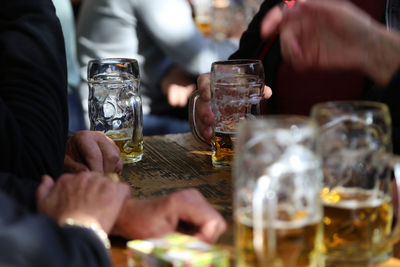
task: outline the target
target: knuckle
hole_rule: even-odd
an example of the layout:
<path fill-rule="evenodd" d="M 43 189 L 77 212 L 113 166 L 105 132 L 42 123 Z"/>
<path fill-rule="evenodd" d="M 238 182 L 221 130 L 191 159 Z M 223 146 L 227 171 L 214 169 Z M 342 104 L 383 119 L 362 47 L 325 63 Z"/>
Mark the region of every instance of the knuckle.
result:
<path fill-rule="evenodd" d="M 202 194 L 196 189 L 194 188 L 190 188 L 183 191 L 183 193 L 184 193 L 186 197 L 201 198 L 203 198 Z"/>
<path fill-rule="evenodd" d="M 62 177 L 61 175 L 57 181 L 57 183 L 64 184 L 68 184 L 71 179 L 72 179 L 72 175 L 62 175 Z"/>
<path fill-rule="evenodd" d="M 114 163 L 118 163 L 119 159 L 120 161 L 120 157 L 119 153 L 115 153 L 117 152 L 113 150 L 111 152 L 106 154 L 104 160 L 108 162 Z"/>
<path fill-rule="evenodd" d="M 120 194 L 126 197 L 129 196 L 131 191 L 130 190 L 130 186 L 128 184 L 124 183 L 120 183 L 116 184 L 119 186 L 119 192 L 120 190 L 122 194 Z"/>
<path fill-rule="evenodd" d="M 90 131 L 86 130 L 81 130 L 83 131 L 77 131 L 79 132 L 75 133 L 76 137 L 83 138 L 89 137 L 91 135 Z"/>
<path fill-rule="evenodd" d="M 89 180 L 93 174 L 90 172 L 80 172 L 79 174 L 78 172 L 77 179 L 78 177 L 81 181 L 85 180 Z"/>
<path fill-rule="evenodd" d="M 114 195 L 118 191 L 114 185 L 116 185 L 115 183 L 111 182 L 108 178 L 104 177 L 104 179 L 98 179 L 99 187 L 100 185 L 101 191 L 102 191 L 109 195 Z"/>
<path fill-rule="evenodd" d="M 182 200 L 180 200 L 180 196 L 179 192 L 176 192 L 166 196 L 162 199 L 162 203 L 167 207 L 174 206 L 174 203 L 178 203 Z"/>

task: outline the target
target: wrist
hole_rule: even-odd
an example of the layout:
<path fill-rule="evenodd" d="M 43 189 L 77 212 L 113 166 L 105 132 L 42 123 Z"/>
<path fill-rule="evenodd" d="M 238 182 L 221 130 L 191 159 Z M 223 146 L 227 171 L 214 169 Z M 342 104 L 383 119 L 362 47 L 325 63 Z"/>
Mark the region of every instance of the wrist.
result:
<path fill-rule="evenodd" d="M 111 232 L 113 235 L 117 235 L 121 236 L 126 239 L 144 239 L 150 237 L 154 237 L 155 233 L 154 228 L 156 227 L 154 217 L 158 215 L 156 210 L 151 206 L 147 205 L 154 201 L 150 200 L 128 199 L 124 204 L 122 208 Z M 148 216 L 150 212 L 152 215 Z M 150 222 L 151 218 L 153 220 Z"/>
<path fill-rule="evenodd" d="M 109 241 L 107 233 L 103 230 L 99 223 L 93 221 L 91 222 L 81 222 L 76 220 L 72 218 L 67 218 L 59 225 L 63 226 L 66 226 L 79 227 L 91 230 L 98 238 L 103 244 L 107 250 L 111 248 L 110 241 Z"/>
<path fill-rule="evenodd" d="M 388 31 L 385 27 L 377 23 L 372 23 L 371 28 L 371 32 L 366 53 L 365 59 L 363 63 L 363 71 L 378 84 L 381 86 L 387 85 L 396 71 L 398 70 L 400 62 L 400 48 L 398 44 L 400 41 L 400 37 L 393 33 Z"/>
<path fill-rule="evenodd" d="M 126 230 L 128 224 L 129 226 L 132 222 L 132 212 L 134 209 L 135 204 L 136 200 L 134 199 L 127 199 L 122 206 L 113 228 L 112 227 L 111 233 L 112 235 L 116 235 L 124 237 L 128 236 L 127 235 Z"/>

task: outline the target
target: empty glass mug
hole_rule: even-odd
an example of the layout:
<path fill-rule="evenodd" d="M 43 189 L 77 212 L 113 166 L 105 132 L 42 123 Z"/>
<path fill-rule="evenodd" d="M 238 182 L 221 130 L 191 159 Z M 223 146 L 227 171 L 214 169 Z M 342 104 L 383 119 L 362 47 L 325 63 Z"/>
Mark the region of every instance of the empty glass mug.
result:
<path fill-rule="evenodd" d="M 102 131 L 110 138 L 111 138 L 120 149 L 121 157 L 124 163 L 130 163 L 140 161 L 143 154 L 143 135 L 142 102 L 139 93 L 139 69 L 137 61 L 133 59 L 115 58 L 110 58 L 106 59 L 98 59 L 89 61 L 87 75 L 89 90 L 89 108 L 90 130 L 97 131 Z"/>
<path fill-rule="evenodd" d="M 236 143 L 236 150 L 234 164 L 234 215 L 235 227 L 236 267 L 300 267 L 323 266 L 322 247 L 322 207 L 319 195 L 322 187 L 322 179 L 321 160 L 316 150 L 317 127 L 309 118 L 300 116 L 269 116 L 264 118 L 241 122 Z"/>
<path fill-rule="evenodd" d="M 211 144 L 212 148 L 212 164 L 216 167 L 223 167 L 230 166 L 233 158 L 233 145 L 237 131 L 237 124 L 241 121 L 247 119 L 254 119 L 256 115 L 260 115 L 260 104 L 263 99 L 264 73 L 262 62 L 258 60 L 230 60 L 214 62 L 211 67 L 211 79 L 210 83 L 211 89 L 211 108 L 214 115 L 214 123 L 212 128 L 213 132 Z M 198 92 L 196 91 L 191 95 L 190 110 L 192 121 L 192 132 L 198 139 L 208 144 L 198 133 L 195 115 L 196 102 L 199 96 Z"/>
<path fill-rule="evenodd" d="M 394 172 L 397 180 L 400 169 L 400 159 L 392 155 L 391 126 L 391 120 L 388 108 L 385 104 L 375 102 L 357 101 L 319 103 L 312 108 L 311 116 L 319 124 L 320 130 L 318 145 L 323 160 L 324 186 L 321 195 L 324 208 L 324 244 L 326 251 L 326 266 L 368 266 L 388 259 L 391 255 L 393 243 L 398 240 L 398 223 L 392 229 L 394 207 L 399 204 L 393 203 L 392 184 L 392 172 Z"/>

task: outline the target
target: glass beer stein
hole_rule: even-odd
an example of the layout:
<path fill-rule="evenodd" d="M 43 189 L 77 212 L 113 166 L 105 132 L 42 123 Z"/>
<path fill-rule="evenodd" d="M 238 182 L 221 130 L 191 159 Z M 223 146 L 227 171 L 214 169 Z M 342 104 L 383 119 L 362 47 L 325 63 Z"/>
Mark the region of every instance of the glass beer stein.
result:
<path fill-rule="evenodd" d="M 227 61 L 220 61 L 212 63 L 211 72 L 211 108 L 214 115 L 213 134 L 211 143 L 212 151 L 212 164 L 216 167 L 223 167 L 230 166 L 233 158 L 233 145 L 237 131 L 237 124 L 241 121 L 247 119 L 253 119 L 256 115 L 260 115 L 260 104 L 263 99 L 264 73 L 262 62 L 258 60 L 229 60 Z M 208 144 L 198 133 L 196 124 L 195 111 L 196 102 L 199 96 L 198 92 L 196 91 L 192 94 L 190 103 L 191 123 L 192 132 L 196 138 Z"/>
<path fill-rule="evenodd" d="M 113 58 L 108 59 L 98 59 L 89 61 L 88 67 L 89 103 L 90 130 L 97 131 L 102 131 L 110 138 L 111 138 L 120 149 L 121 157 L 124 163 L 129 163 L 141 161 L 143 153 L 143 136 L 142 131 L 143 127 L 142 112 L 142 102 L 139 93 L 139 69 L 137 61 L 133 59 Z"/>
<path fill-rule="evenodd" d="M 322 207 L 319 195 L 322 187 L 322 179 L 321 160 L 316 151 L 317 126 L 306 117 L 296 116 L 268 116 L 262 119 L 257 119 L 241 123 L 237 139 L 235 157 L 233 169 L 234 173 L 234 211 L 235 231 L 236 267 L 306 267 L 323 266 L 322 247 Z"/>
<path fill-rule="evenodd" d="M 326 266 L 367 266 L 384 261 L 391 256 L 393 243 L 398 240 L 398 223 L 392 229 L 394 207 L 392 191 L 392 172 L 398 177 L 400 169 L 400 159 L 392 155 L 391 128 L 391 120 L 387 106 L 381 103 L 360 101 L 350 102 L 352 101 L 320 103 L 313 107 L 311 115 L 320 126 L 320 132 L 318 146 L 323 160 L 324 186 L 321 194 L 324 210 L 323 224 L 324 228 L 324 244 L 326 251 Z"/>

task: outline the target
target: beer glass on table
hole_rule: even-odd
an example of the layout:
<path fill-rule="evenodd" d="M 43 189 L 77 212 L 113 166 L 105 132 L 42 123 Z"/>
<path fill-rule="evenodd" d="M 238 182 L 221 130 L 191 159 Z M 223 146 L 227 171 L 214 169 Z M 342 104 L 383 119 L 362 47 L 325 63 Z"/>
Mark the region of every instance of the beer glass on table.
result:
<path fill-rule="evenodd" d="M 400 169 L 400 159 L 391 154 L 392 150 L 391 120 L 388 108 L 385 104 L 373 102 L 357 101 L 320 103 L 313 107 L 311 115 L 320 126 L 320 132 L 318 146 L 322 156 L 324 177 L 324 187 L 321 194 L 324 208 L 324 244 L 326 251 L 326 266 L 367 266 L 384 261 L 391 256 L 393 243 L 399 239 L 398 224 L 392 227 L 394 208 L 399 204 L 393 203 L 392 184 L 392 175 L 394 171 L 397 180 Z"/>
<path fill-rule="evenodd" d="M 89 89 L 89 108 L 90 130 L 97 131 L 102 131 L 110 138 L 111 138 L 120 149 L 121 157 L 124 163 L 129 163 L 141 161 L 143 153 L 143 136 L 142 131 L 143 127 L 142 112 L 142 102 L 139 93 L 139 69 L 137 61 L 133 59 L 115 58 L 109 58 L 107 59 L 98 59 L 89 61 L 87 74 Z"/>
<path fill-rule="evenodd" d="M 204 36 L 208 37 L 211 33 L 212 16 L 213 10 L 213 1 L 211 0 L 192 0 L 193 9 L 194 13 L 194 20 L 197 27 L 203 34 Z"/>
<path fill-rule="evenodd" d="M 322 179 L 321 160 L 316 150 L 317 127 L 308 117 L 294 116 L 268 116 L 241 123 L 236 143 L 235 161 L 233 166 L 234 182 L 234 207 L 236 262 L 236 267 L 307 267 L 316 266 L 323 267 L 324 262 L 321 251 L 322 245 L 322 207 L 319 195 L 322 187 Z"/>
<path fill-rule="evenodd" d="M 216 167 L 225 167 L 230 166 L 233 158 L 233 145 L 237 131 L 237 124 L 241 121 L 247 119 L 254 119 L 256 115 L 260 115 L 260 104 L 263 99 L 264 73 L 262 62 L 258 60 L 229 60 L 214 62 L 211 67 L 211 79 L 210 83 L 211 89 L 211 108 L 214 115 L 213 134 L 211 143 L 212 151 L 212 164 Z M 195 111 L 196 102 L 199 96 L 195 90 L 194 95 L 191 99 L 190 108 L 193 115 L 192 130 L 193 134 L 200 140 L 207 143 L 198 133 L 196 124 Z"/>

